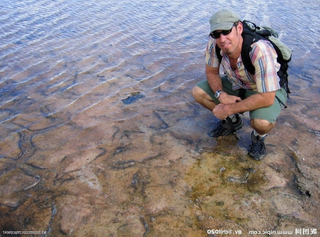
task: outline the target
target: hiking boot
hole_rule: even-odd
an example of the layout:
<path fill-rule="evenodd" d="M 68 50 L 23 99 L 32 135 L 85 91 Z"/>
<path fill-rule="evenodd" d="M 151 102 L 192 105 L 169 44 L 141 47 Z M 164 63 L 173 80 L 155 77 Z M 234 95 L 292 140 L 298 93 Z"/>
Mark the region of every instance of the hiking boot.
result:
<path fill-rule="evenodd" d="M 218 125 L 208 134 L 210 137 L 217 138 L 221 136 L 225 136 L 238 130 L 242 128 L 243 126 L 243 122 L 239 115 L 240 114 L 235 114 L 236 118 L 236 121 L 234 122 L 228 117 L 227 119 L 219 121 Z"/>
<path fill-rule="evenodd" d="M 266 154 L 266 150 L 265 143 L 264 144 L 265 137 L 256 136 L 254 135 L 254 131 L 252 131 L 251 135 L 252 143 L 250 147 L 249 156 L 250 156 L 254 159 L 258 161 L 259 160 L 263 159 Z"/>

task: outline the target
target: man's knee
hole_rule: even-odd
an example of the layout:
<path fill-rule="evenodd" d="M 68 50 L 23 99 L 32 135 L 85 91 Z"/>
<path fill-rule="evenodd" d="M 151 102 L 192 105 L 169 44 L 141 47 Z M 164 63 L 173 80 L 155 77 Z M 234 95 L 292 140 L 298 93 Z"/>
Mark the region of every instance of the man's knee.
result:
<path fill-rule="evenodd" d="M 192 91 L 192 94 L 195 100 L 200 104 L 206 108 L 212 111 L 216 104 L 215 103 L 212 99 L 209 94 L 199 87 L 197 86 L 195 86 Z"/>
<path fill-rule="evenodd" d="M 253 128 L 259 133 L 262 135 L 267 133 L 270 132 L 275 125 L 275 123 L 272 123 L 266 120 L 262 119 L 252 119 L 250 122 L 252 128 Z"/>
<path fill-rule="evenodd" d="M 197 86 L 195 86 L 192 90 L 192 94 L 195 100 L 198 101 L 202 100 L 206 95 L 205 91 L 204 90 Z"/>

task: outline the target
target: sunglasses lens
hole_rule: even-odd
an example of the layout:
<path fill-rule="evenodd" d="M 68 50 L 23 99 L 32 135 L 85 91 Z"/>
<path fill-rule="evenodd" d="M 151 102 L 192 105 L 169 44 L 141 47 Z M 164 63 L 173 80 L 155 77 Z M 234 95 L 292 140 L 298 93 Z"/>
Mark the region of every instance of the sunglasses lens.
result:
<path fill-rule="evenodd" d="M 232 28 L 229 30 L 225 30 L 217 32 L 213 32 L 212 31 L 211 36 L 216 39 L 220 38 L 220 36 L 221 34 L 225 36 L 231 33 L 232 29 Z"/>
<path fill-rule="evenodd" d="M 220 36 L 221 34 L 225 36 L 231 33 L 232 30 L 234 26 L 238 25 L 236 24 L 234 24 L 230 30 L 224 30 L 217 32 L 218 31 L 214 31 L 209 35 L 213 38 L 216 39 L 220 38 Z"/>
<path fill-rule="evenodd" d="M 220 38 L 220 36 L 221 32 L 213 32 L 212 31 L 211 36 L 216 39 Z"/>

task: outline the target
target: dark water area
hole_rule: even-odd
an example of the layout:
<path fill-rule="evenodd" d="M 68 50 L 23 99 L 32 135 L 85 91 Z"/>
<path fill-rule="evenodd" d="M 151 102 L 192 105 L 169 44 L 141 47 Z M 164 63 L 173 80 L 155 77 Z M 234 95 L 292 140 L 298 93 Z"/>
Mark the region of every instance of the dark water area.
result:
<path fill-rule="evenodd" d="M 12 231 L 38 231 L 47 236 L 71 235 L 78 236 L 207 236 L 216 230 L 241 231 L 243 236 L 254 236 L 259 231 L 272 231 L 273 236 L 287 235 L 282 231 L 292 231 L 291 235 L 311 234 L 315 236 L 320 233 L 319 210 L 320 109 L 319 55 L 320 49 L 320 4 L 318 0 L 298 1 L 189 1 L 99 0 L 95 1 L 73 0 L 1 0 L 0 8 L 0 235 L 7 236 Z M 267 156 L 259 163 L 246 155 L 250 139 L 249 115 L 244 114 L 245 126 L 238 134 L 215 140 L 206 135 L 218 120 L 194 101 L 190 91 L 197 82 L 204 79 L 204 52 L 208 38 L 210 17 L 217 9 L 229 7 L 238 12 L 241 18 L 272 27 L 278 31 L 281 39 L 292 49 L 293 55 L 289 70 L 290 99 L 277 122 L 277 126 L 267 137 Z"/>

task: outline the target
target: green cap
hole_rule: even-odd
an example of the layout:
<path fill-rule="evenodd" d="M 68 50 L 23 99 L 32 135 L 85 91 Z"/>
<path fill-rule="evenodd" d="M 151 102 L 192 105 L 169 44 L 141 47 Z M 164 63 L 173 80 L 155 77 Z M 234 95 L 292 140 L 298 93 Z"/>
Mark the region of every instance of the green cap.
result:
<path fill-rule="evenodd" d="M 210 33 L 217 30 L 230 30 L 235 22 L 241 21 L 238 15 L 232 11 L 227 9 L 223 9 L 218 11 L 211 16 L 210 21 L 211 30 Z"/>

